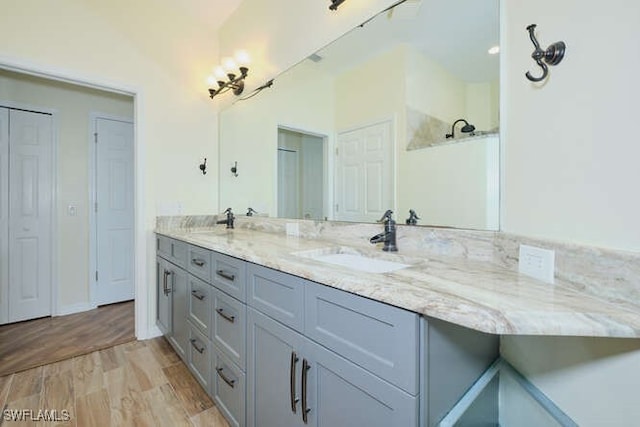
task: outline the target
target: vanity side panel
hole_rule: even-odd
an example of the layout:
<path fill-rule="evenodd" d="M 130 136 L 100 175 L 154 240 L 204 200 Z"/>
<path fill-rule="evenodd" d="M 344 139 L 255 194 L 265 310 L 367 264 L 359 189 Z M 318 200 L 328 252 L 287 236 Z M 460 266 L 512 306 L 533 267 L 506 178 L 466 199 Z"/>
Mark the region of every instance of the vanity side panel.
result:
<path fill-rule="evenodd" d="M 430 427 L 435 426 L 450 410 L 483 373 L 499 356 L 499 336 L 480 332 L 446 322 L 431 318 L 426 318 L 422 329 L 425 348 L 423 355 L 424 363 L 423 381 L 427 388 L 423 394 L 424 415 L 427 420 L 427 424 L 421 423 Z"/>

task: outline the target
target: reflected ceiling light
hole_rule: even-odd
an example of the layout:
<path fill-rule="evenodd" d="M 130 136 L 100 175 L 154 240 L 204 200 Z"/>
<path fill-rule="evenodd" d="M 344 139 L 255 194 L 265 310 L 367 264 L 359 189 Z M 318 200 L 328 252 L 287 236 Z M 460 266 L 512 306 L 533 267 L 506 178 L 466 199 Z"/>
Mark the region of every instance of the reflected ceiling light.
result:
<path fill-rule="evenodd" d="M 244 89 L 244 81 L 249 71 L 248 66 L 250 59 L 247 51 L 237 51 L 233 58 L 229 57 L 221 59 L 222 64 L 214 69 L 214 73 L 206 79 L 209 86 L 209 93 L 211 99 L 215 96 L 231 90 L 237 96 L 241 95 Z M 239 76 L 237 73 L 239 70 Z"/>
<path fill-rule="evenodd" d="M 492 46 L 492 47 L 488 49 L 488 53 L 492 55 L 495 55 L 499 53 L 500 51 L 500 46 L 496 45 L 497 46 Z"/>

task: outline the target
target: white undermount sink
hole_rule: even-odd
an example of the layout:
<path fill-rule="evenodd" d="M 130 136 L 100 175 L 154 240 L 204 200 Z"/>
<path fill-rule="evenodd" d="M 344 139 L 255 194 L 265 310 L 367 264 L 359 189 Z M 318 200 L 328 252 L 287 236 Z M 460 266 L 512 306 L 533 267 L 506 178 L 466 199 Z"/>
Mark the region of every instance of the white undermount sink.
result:
<path fill-rule="evenodd" d="M 410 267 L 412 265 L 365 256 L 350 248 L 342 247 L 333 247 L 327 248 L 297 252 L 293 254 L 295 255 L 315 260 L 320 262 L 337 265 L 359 271 L 371 273 L 386 273 Z"/>

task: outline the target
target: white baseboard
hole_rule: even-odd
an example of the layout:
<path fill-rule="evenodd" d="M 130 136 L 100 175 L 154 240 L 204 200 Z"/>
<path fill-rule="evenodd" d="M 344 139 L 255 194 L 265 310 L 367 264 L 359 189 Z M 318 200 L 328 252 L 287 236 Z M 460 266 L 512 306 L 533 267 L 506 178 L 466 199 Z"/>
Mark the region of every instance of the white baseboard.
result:
<path fill-rule="evenodd" d="M 91 310 L 97 308 L 97 305 L 92 304 L 89 302 L 82 302 L 84 303 L 79 303 L 67 305 L 59 307 L 55 316 L 62 316 Z"/>
<path fill-rule="evenodd" d="M 145 340 L 155 338 L 163 335 L 161 331 L 156 325 L 152 325 L 146 332 L 147 333 L 139 333 L 136 338 L 139 340 Z"/>

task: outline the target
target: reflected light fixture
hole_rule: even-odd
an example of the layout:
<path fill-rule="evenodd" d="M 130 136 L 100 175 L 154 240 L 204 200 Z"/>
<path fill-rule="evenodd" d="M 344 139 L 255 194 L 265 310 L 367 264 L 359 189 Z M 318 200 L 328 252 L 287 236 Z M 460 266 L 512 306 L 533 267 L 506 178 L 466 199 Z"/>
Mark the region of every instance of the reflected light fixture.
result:
<path fill-rule="evenodd" d="M 215 96 L 226 92 L 231 91 L 237 96 L 241 95 L 244 89 L 244 80 L 248 74 L 248 65 L 250 61 L 248 54 L 244 51 L 237 51 L 234 58 L 228 57 L 222 59 L 222 64 L 214 69 L 213 75 L 209 76 L 207 80 L 209 87 L 208 91 L 211 99 Z"/>
<path fill-rule="evenodd" d="M 492 47 L 488 49 L 488 54 L 493 55 L 495 55 L 499 53 L 500 51 L 500 46 L 496 45 L 497 46 L 492 46 Z"/>

